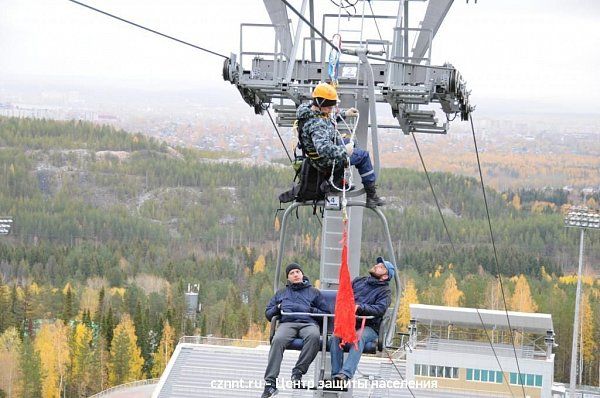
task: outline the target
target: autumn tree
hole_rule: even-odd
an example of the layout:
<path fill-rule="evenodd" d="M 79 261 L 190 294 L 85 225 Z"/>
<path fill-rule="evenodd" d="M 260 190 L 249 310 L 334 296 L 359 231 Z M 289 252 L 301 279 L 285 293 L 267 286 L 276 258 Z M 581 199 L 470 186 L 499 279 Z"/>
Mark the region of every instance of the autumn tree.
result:
<path fill-rule="evenodd" d="M 581 350 L 584 364 L 585 362 L 584 370 L 587 366 L 588 375 L 591 375 L 590 369 L 593 367 L 595 358 L 598 352 L 598 344 L 595 337 L 594 318 L 594 314 L 591 307 L 589 294 L 583 294 L 581 302 L 580 315 L 581 322 L 582 327 Z"/>
<path fill-rule="evenodd" d="M 419 303 L 417 290 L 415 286 L 414 280 L 408 279 L 405 286 L 400 304 L 400 308 L 398 314 L 397 320 L 397 324 L 398 328 L 402 331 L 406 329 L 410 321 L 410 304 Z"/>
<path fill-rule="evenodd" d="M 242 336 L 242 340 L 255 341 L 262 341 L 263 339 L 263 332 L 260 324 L 256 323 L 251 323 L 246 334 Z"/>
<path fill-rule="evenodd" d="M 253 269 L 253 273 L 256 274 L 260 272 L 264 272 L 266 263 L 265 257 L 262 253 L 261 255 L 259 255 L 254 264 Z"/>
<path fill-rule="evenodd" d="M 90 314 L 98 312 L 98 296 L 99 294 L 97 290 L 88 286 L 84 288 L 79 299 L 79 308 L 82 313 L 88 311 Z"/>
<path fill-rule="evenodd" d="M 525 276 L 522 273 L 518 278 L 516 282 L 514 293 L 509 302 L 509 308 L 514 311 L 525 312 L 536 312 L 538 307 L 532 298 L 529 284 Z"/>
<path fill-rule="evenodd" d="M 484 308 L 492 310 L 504 310 L 504 304 L 502 294 L 502 287 L 501 282 L 499 278 L 495 278 L 490 280 L 486 288 L 484 303 Z"/>
<path fill-rule="evenodd" d="M 520 210 L 521 208 L 521 201 L 519 195 L 515 193 L 515 194 L 512 200 L 512 205 L 516 210 Z"/>
<path fill-rule="evenodd" d="M 140 349 L 137 345 L 137 338 L 135 334 L 135 329 L 130 317 L 128 314 L 124 314 L 120 322 L 115 328 L 111 346 L 108 366 L 109 372 L 109 382 L 112 386 L 138 380 L 142 378 L 142 368 L 144 363 Z"/>
<path fill-rule="evenodd" d="M 7 397 L 11 398 L 18 396 L 19 390 L 19 379 L 21 372 L 19 366 L 19 353 L 21 349 L 21 342 L 18 331 L 14 326 L 4 331 L 0 337 L 0 370 L 0 391 L 4 391 Z"/>
<path fill-rule="evenodd" d="M 67 371 L 67 366 L 69 361 L 68 328 L 61 321 L 56 321 L 54 324 L 43 324 L 34 342 L 35 349 L 40 355 L 42 374 L 42 394 L 44 398 L 60 398 L 65 387 Z"/>
<path fill-rule="evenodd" d="M 169 324 L 168 320 L 165 320 L 163 327 L 162 337 L 158 347 L 156 353 L 153 354 L 153 365 L 151 373 L 153 377 L 160 377 L 166 366 L 172 354 L 174 349 L 175 333 L 174 329 Z"/>
<path fill-rule="evenodd" d="M 448 306 L 455 307 L 461 306 L 464 300 L 464 293 L 458 288 L 456 280 L 453 274 L 450 274 L 446 279 L 444 283 L 443 298 L 444 305 Z"/>

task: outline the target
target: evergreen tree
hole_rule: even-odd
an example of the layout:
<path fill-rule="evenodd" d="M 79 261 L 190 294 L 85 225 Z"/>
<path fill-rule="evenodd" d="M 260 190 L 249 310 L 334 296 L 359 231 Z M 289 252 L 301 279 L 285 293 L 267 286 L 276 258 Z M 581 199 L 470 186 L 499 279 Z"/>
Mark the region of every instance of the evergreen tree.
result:
<path fill-rule="evenodd" d="M 70 320 L 71 320 L 74 314 L 73 303 L 73 297 L 72 290 L 70 284 L 67 284 L 63 292 L 63 305 L 62 318 L 66 325 Z"/>
<path fill-rule="evenodd" d="M 112 307 L 109 307 L 107 314 L 102 323 L 102 333 L 107 345 L 107 349 L 110 350 L 112 342 L 114 331 L 114 323 Z"/>
<path fill-rule="evenodd" d="M 140 301 L 138 300 L 136 304 L 136 311 L 134 317 L 134 323 L 137 342 L 142 354 L 142 356 L 144 359 L 144 373 L 149 373 L 149 365 L 151 357 L 151 351 L 149 347 L 148 336 L 149 330 L 147 322 L 147 319 L 144 315 Z"/>
<path fill-rule="evenodd" d="M 21 392 L 23 397 L 34 398 L 42 398 L 41 367 L 39 352 L 35 350 L 30 338 L 26 336 L 23 342 L 20 358 L 20 365 L 22 373 L 21 383 L 22 381 Z"/>
<path fill-rule="evenodd" d="M 11 310 L 11 290 L 9 286 L 1 283 L 0 280 L 0 333 L 3 332 L 10 327 L 15 325 L 14 319 L 14 315 Z"/>
<path fill-rule="evenodd" d="M 91 327 L 91 317 L 89 309 L 85 309 L 82 314 L 82 318 L 81 322 L 88 327 Z"/>
<path fill-rule="evenodd" d="M 95 380 L 101 372 L 97 348 L 96 350 L 92 343 L 92 331 L 85 323 L 81 323 L 76 326 L 74 331 L 71 345 L 72 349 L 71 362 L 71 382 L 73 385 L 73 392 L 75 396 L 83 398 L 92 395 L 94 391 Z"/>
<path fill-rule="evenodd" d="M 102 323 L 104 315 L 105 288 L 102 286 L 98 295 L 98 303 L 96 312 L 93 319 L 94 323 L 99 325 Z"/>
<path fill-rule="evenodd" d="M 110 356 L 108 365 L 109 373 L 109 382 L 112 386 L 142 379 L 143 375 L 142 367 L 144 362 L 141 355 L 141 351 L 137 344 L 137 339 L 134 326 L 128 314 L 124 314 L 120 323 L 115 327 L 113 341 L 110 350 Z"/>
<path fill-rule="evenodd" d="M 22 291 L 15 282 L 11 290 L 9 319 L 10 318 L 18 329 L 19 327 L 20 335 L 23 336 L 26 330 L 25 319 L 22 303 L 20 296 L 22 296 Z"/>

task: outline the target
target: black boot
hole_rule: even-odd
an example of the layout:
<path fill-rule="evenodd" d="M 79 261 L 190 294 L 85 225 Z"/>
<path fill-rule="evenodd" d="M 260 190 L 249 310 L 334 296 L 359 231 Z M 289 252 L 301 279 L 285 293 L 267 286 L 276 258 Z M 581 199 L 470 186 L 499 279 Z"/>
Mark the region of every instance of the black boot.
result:
<path fill-rule="evenodd" d="M 364 187 L 366 194 L 366 206 L 370 208 L 373 208 L 377 206 L 381 206 L 385 205 L 385 201 L 384 199 L 377 196 L 376 187 L 374 183 L 373 184 L 365 185 Z"/>

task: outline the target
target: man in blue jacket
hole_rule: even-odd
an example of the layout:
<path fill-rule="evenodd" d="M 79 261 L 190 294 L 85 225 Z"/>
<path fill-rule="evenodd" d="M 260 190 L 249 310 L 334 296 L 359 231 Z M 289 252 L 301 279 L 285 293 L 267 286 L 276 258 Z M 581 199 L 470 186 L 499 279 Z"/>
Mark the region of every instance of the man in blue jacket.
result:
<path fill-rule="evenodd" d="M 268 398 L 277 395 L 276 380 L 279 374 L 284 351 L 289 343 L 296 338 L 303 338 L 303 346 L 295 366 L 292 371 L 291 379 L 295 388 L 301 386 L 301 380 L 319 351 L 320 331 L 317 319 L 307 315 L 282 315 L 279 326 L 274 334 L 269 352 L 268 363 L 265 373 L 265 388 L 261 398 Z M 299 265 L 291 262 L 286 268 L 286 273 L 288 281 L 285 288 L 279 290 L 271 299 L 267 305 L 265 314 L 269 322 L 275 315 L 279 315 L 283 312 L 289 313 L 293 312 L 316 313 L 330 313 L 326 303 L 319 290 L 312 286 Z"/>
<path fill-rule="evenodd" d="M 369 271 L 370 276 L 356 278 L 352 283 L 356 307 L 356 315 L 373 316 L 375 318 L 366 320 L 364 328 L 361 332 L 362 319 L 357 318 L 357 334 L 359 338 L 356 349 L 353 344 L 349 344 L 349 352 L 346 361 L 344 361 L 344 351 L 339 347 L 340 339 L 332 335 L 330 350 L 331 356 L 331 372 L 334 380 L 344 382 L 353 377 L 357 369 L 365 344 L 378 339 L 379 327 L 385 313 L 391 302 L 391 290 L 388 282 L 395 277 L 395 266 L 390 262 L 378 257 L 375 264 Z"/>

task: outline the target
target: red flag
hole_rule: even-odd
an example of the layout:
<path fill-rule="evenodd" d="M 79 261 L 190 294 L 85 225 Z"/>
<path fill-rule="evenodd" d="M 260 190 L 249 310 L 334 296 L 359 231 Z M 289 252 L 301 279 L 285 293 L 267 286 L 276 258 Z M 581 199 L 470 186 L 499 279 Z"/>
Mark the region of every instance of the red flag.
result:
<path fill-rule="evenodd" d="M 334 335 L 340 338 L 341 342 L 340 345 L 347 343 L 352 343 L 356 345 L 358 340 L 355 327 L 356 322 L 355 313 L 355 303 L 353 290 L 348 267 L 348 239 L 347 220 L 344 219 L 342 241 L 342 253 L 339 277 L 339 287 L 336 299 L 334 325 Z"/>

